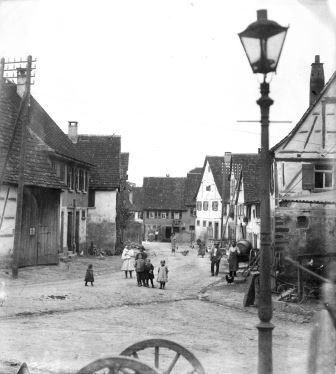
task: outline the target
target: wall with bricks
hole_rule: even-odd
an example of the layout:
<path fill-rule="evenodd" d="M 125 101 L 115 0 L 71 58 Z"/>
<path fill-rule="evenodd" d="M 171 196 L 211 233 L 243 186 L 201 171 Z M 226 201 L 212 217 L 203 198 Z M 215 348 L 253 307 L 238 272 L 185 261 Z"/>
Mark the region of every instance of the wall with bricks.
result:
<path fill-rule="evenodd" d="M 296 269 L 284 261 L 285 256 L 289 256 L 295 260 L 300 255 L 307 254 L 336 253 L 336 206 L 331 204 L 327 205 L 306 203 L 298 203 L 292 202 L 290 206 L 277 208 L 275 218 L 275 255 L 280 258 L 283 265 L 285 265 L 285 271 L 288 276 L 296 277 Z"/>

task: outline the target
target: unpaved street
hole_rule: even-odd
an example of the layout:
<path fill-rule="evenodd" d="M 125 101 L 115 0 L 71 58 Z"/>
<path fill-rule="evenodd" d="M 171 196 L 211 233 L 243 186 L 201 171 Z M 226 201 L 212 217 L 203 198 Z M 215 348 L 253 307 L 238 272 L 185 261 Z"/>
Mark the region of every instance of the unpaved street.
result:
<path fill-rule="evenodd" d="M 210 275 L 208 258 L 199 258 L 192 249 L 187 257 L 177 253 L 176 257 L 171 256 L 169 244 L 145 243 L 150 250 L 152 261 L 156 270 L 160 259 L 166 258 L 169 269 L 169 281 L 166 290 L 138 288 L 135 279 L 125 279 L 119 270 L 121 261 L 119 257 L 93 261 L 95 273 L 95 287 L 84 287 L 83 278 L 86 266 L 90 259 L 79 259 L 68 265 L 22 270 L 18 281 L 6 280 L 9 298 L 1 309 L 0 336 L 2 372 L 15 373 L 17 369 L 15 362 L 27 362 L 32 373 L 73 373 L 88 363 L 100 357 L 119 354 L 123 349 L 140 340 L 151 338 L 165 338 L 181 344 L 195 354 L 209 374 L 226 373 L 255 373 L 257 361 L 257 332 L 255 325 L 259 322 L 254 309 L 235 309 L 198 299 L 199 290 L 218 280 Z M 289 322 L 275 316 L 273 322 L 276 326 L 274 333 L 274 373 L 305 373 L 308 340 L 311 324 Z M 223 299 L 230 298 L 230 292 L 234 293 L 234 286 L 223 291 Z"/>

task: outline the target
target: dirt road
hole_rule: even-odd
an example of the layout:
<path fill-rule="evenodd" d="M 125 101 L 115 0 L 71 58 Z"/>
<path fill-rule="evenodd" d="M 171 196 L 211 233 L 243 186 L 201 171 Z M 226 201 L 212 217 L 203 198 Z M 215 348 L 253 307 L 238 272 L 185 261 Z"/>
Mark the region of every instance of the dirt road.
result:
<path fill-rule="evenodd" d="M 137 287 L 135 279 L 125 279 L 120 270 L 120 258 L 112 257 L 105 260 L 79 259 L 68 265 L 21 270 L 19 280 L 6 279 L 6 285 L 9 296 L 1 311 L 0 327 L 1 373 L 15 373 L 17 369 L 16 363 L 26 361 L 32 373 L 74 373 L 88 363 L 100 357 L 119 354 L 125 348 L 138 341 L 149 338 L 166 338 L 181 344 L 194 353 L 209 374 L 240 373 L 256 373 L 257 357 L 257 331 L 255 326 L 259 321 L 254 311 L 233 309 L 214 303 L 198 300 L 199 291 L 218 279 L 210 276 L 209 259 L 198 257 L 192 250 L 187 257 L 177 253 L 175 257 L 171 256 L 169 245 L 161 243 L 146 243 L 156 270 L 160 259 L 165 258 L 170 269 L 167 290 L 141 288 Z M 275 316 L 273 322 L 276 326 L 274 333 L 274 372 L 292 374 L 305 373 L 310 325 L 291 322 Z M 95 287 L 84 287 L 83 278 L 86 266 L 90 261 L 95 265 Z M 223 297 L 231 297 L 227 291 Z"/>

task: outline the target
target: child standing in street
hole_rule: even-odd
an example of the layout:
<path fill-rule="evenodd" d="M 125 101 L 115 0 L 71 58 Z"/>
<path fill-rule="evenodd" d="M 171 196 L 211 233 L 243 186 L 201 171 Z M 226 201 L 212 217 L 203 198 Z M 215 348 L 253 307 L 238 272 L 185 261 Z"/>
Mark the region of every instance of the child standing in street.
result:
<path fill-rule="evenodd" d="M 85 286 L 89 285 L 86 283 L 91 282 L 91 286 L 93 286 L 94 279 L 93 270 L 93 265 L 91 264 L 89 264 L 87 269 L 86 271 L 85 280 L 84 278 L 85 284 Z"/>
<path fill-rule="evenodd" d="M 139 253 L 137 258 L 135 261 L 135 267 L 137 278 L 137 282 L 139 287 L 143 286 L 141 285 L 145 286 L 144 274 L 145 268 L 145 260 L 141 257 L 143 257 L 141 253 Z"/>
<path fill-rule="evenodd" d="M 152 288 L 154 288 L 153 280 L 154 276 L 154 267 L 149 258 L 146 258 L 145 263 L 145 281 L 146 287 L 149 287 L 149 280 L 151 283 Z"/>
<path fill-rule="evenodd" d="M 165 285 L 168 281 L 168 268 L 165 264 L 165 260 L 161 260 L 160 262 L 160 266 L 158 270 L 157 282 L 160 283 L 160 289 L 164 289 L 165 287 Z"/>

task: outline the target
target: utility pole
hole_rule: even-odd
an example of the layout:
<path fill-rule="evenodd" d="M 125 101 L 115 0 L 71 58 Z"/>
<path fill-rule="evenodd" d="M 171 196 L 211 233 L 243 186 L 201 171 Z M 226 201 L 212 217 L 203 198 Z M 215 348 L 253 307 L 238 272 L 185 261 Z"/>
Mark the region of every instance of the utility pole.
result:
<path fill-rule="evenodd" d="M 222 185 L 222 199 L 221 220 L 221 247 L 225 246 L 224 245 L 226 226 L 226 224 L 224 227 L 224 212 L 226 204 L 225 199 L 226 184 L 227 176 L 226 170 L 227 164 L 231 162 L 231 152 L 225 152 L 222 167 L 222 178 L 223 176 Z"/>
<path fill-rule="evenodd" d="M 13 278 L 17 278 L 18 274 L 19 256 L 23 249 L 22 246 L 22 209 L 23 205 L 24 183 L 25 155 L 27 133 L 26 128 L 30 120 L 30 89 L 31 83 L 32 61 L 32 56 L 28 56 L 26 63 L 27 63 L 26 68 L 16 68 L 15 63 L 23 63 L 22 61 L 18 62 L 14 60 L 14 62 L 7 62 L 10 63 L 14 63 L 14 67 L 5 71 L 11 71 L 16 70 L 18 74 L 26 74 L 25 89 L 22 99 L 23 105 L 24 106 L 23 113 L 21 120 L 21 141 L 20 150 L 19 171 L 17 193 L 17 201 L 15 225 L 15 230 L 12 265 L 12 274 Z"/>

